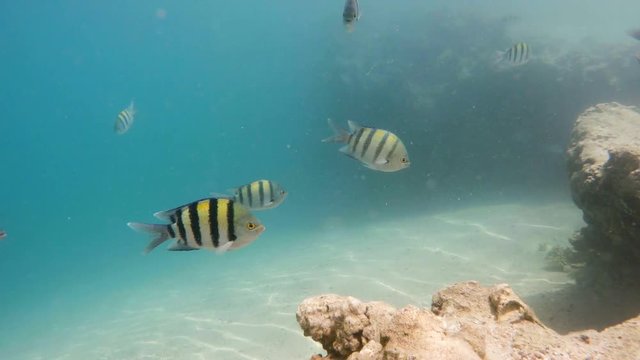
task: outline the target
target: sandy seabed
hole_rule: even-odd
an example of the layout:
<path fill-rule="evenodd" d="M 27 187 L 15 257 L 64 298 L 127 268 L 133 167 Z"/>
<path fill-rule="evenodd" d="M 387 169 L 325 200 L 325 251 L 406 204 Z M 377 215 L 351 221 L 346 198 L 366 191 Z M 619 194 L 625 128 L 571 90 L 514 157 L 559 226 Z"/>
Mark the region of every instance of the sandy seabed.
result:
<path fill-rule="evenodd" d="M 430 306 L 431 294 L 450 283 L 475 279 L 485 284 L 508 283 L 525 299 L 561 289 L 573 283 L 566 274 L 546 271 L 544 267 L 544 252 L 539 251 L 540 244 L 566 245 L 568 237 L 582 225 L 580 212 L 570 203 L 553 203 L 544 205 L 509 204 L 469 208 L 451 212 L 384 222 L 358 229 L 344 229 L 327 222 L 323 232 L 271 253 L 260 255 L 250 267 L 246 261 L 241 268 L 217 269 L 215 276 L 206 270 L 190 269 L 189 274 L 177 273 L 110 297 L 116 299 L 99 315 L 87 316 L 85 320 L 67 327 L 58 327 L 26 351 L 4 353 L 3 359 L 97 359 L 166 359 L 281 360 L 308 359 L 311 354 L 323 352 L 320 347 L 302 334 L 295 319 L 296 306 L 306 297 L 328 292 L 354 296 L 366 301 L 381 300 L 396 306 L 411 304 Z M 241 256 L 240 251 L 222 256 Z"/>

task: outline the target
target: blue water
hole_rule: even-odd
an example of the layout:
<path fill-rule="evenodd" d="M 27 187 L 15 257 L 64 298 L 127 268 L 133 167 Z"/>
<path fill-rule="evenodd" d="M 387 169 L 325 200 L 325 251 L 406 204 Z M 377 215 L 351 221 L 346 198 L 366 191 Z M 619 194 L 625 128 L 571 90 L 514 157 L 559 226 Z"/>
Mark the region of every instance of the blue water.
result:
<path fill-rule="evenodd" d="M 617 10 L 594 1 L 589 6 L 619 16 L 618 21 L 579 34 L 581 42 L 568 44 L 556 39 L 579 36 L 572 33 L 543 34 L 539 29 L 583 29 L 586 16 L 567 5 L 560 10 L 573 17 L 541 19 L 554 2 L 541 2 L 538 9 L 514 8 L 500 1 L 484 7 L 473 2 L 447 3 L 361 1 L 363 15 L 351 34 L 341 24 L 342 1 L 222 1 L 192 2 L 112 1 L 107 4 L 68 0 L 45 2 L 5 2 L 0 5 L 0 164 L 2 168 L 0 227 L 10 235 L 0 242 L 0 358 L 17 358 L 36 341 L 44 341 L 60 323 L 84 321 L 96 309 L 108 312 L 108 302 L 118 294 L 182 272 L 184 283 L 194 263 L 212 268 L 251 267 L 263 255 L 274 259 L 293 237 L 298 245 L 313 241 L 325 220 L 339 218 L 346 227 L 478 204 L 569 198 L 563 153 L 575 117 L 590 104 L 613 100 L 637 105 L 640 68 L 630 57 L 640 45 L 625 35 L 639 6 L 621 1 Z M 268 228 L 257 242 L 240 251 L 225 255 L 169 253 L 160 248 L 147 256 L 140 255 L 148 239 L 125 226 L 127 221 L 153 222 L 152 214 L 261 178 L 274 179 L 290 192 L 282 206 L 257 215 Z M 412 158 L 411 168 L 397 173 L 377 173 L 340 154 L 336 145 L 319 142 L 330 134 L 327 117 L 346 125 L 347 118 L 393 131 L 403 139 Z M 490 67 L 494 52 L 509 47 L 529 21 L 528 41 L 536 48 L 560 52 L 568 67 L 540 60 L 509 71 L 496 71 Z M 138 113 L 131 130 L 120 137 L 113 132 L 114 117 L 134 99 Z M 585 77 L 586 64 L 572 60 L 579 52 L 607 65 Z"/>

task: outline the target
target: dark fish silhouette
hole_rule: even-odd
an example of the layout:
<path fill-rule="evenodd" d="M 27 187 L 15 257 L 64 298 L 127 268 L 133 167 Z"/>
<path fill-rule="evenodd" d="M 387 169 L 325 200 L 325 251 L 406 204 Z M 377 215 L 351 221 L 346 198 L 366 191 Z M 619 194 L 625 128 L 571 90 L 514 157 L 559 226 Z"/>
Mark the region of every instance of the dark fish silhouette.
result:
<path fill-rule="evenodd" d="M 346 0 L 343 11 L 343 22 L 347 28 L 348 31 L 352 31 L 354 23 L 359 20 L 360 14 L 359 5 L 358 0 Z"/>
<path fill-rule="evenodd" d="M 630 30 L 627 32 L 629 36 L 630 36 L 636 39 L 636 40 L 640 40 L 640 28 L 638 28 L 636 29 Z"/>

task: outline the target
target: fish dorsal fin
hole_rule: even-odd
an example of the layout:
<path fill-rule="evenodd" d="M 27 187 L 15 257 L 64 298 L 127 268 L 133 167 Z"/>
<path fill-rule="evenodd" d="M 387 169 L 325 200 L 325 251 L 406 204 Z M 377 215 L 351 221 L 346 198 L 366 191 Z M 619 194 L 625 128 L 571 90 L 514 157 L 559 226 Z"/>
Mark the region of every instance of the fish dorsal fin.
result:
<path fill-rule="evenodd" d="M 172 221 L 172 219 L 176 214 L 178 210 L 182 208 L 183 207 L 178 207 L 173 209 L 162 211 L 161 211 L 154 213 L 154 217 L 159 218 L 157 219 L 168 221 Z"/>
<path fill-rule="evenodd" d="M 350 120 L 348 120 L 348 125 L 351 133 L 353 133 L 357 131 L 363 127 L 354 121 Z"/>
<path fill-rule="evenodd" d="M 235 193 L 232 192 L 233 195 L 225 193 L 210 192 L 210 196 L 217 199 L 223 199 L 234 200 Z"/>
<path fill-rule="evenodd" d="M 162 220 L 168 221 L 172 221 L 172 217 L 174 217 L 179 210 L 188 206 L 194 203 L 197 203 L 206 199 L 200 199 L 193 202 L 182 205 L 169 210 L 161 211 L 154 213 L 154 217 L 155 217 Z"/>

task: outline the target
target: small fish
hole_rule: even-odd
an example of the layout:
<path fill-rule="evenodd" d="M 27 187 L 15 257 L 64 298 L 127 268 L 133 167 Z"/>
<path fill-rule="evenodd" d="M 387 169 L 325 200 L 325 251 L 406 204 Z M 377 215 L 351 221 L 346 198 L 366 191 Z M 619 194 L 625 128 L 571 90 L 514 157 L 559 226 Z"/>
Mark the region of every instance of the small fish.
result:
<path fill-rule="evenodd" d="M 365 166 L 371 169 L 386 172 L 395 172 L 409 167 L 410 163 L 407 151 L 402 141 L 394 134 L 386 130 L 367 127 L 363 127 L 352 121 L 348 121 L 350 132 L 340 128 L 335 124 L 333 120 L 328 119 L 329 125 L 334 131 L 335 135 L 323 140 L 323 142 L 328 142 L 342 143 L 347 144 L 341 148 L 340 152 L 359 161 Z"/>
<path fill-rule="evenodd" d="M 258 180 L 231 190 L 234 196 L 234 200 L 249 208 L 251 210 L 263 210 L 277 207 L 281 203 L 282 203 L 288 192 L 278 184 L 269 180 Z"/>
<path fill-rule="evenodd" d="M 358 0 L 346 0 L 345 3 L 343 13 L 343 23 L 346 25 L 348 30 L 351 31 L 353 26 L 354 22 L 359 20 L 360 16 L 359 5 Z"/>
<path fill-rule="evenodd" d="M 169 239 L 176 239 L 176 243 L 167 250 L 174 251 L 186 251 L 202 249 L 212 249 L 219 253 L 232 249 L 240 248 L 252 242 L 266 229 L 250 212 L 246 207 L 230 199 L 220 198 L 206 198 L 170 210 L 158 212 L 153 215 L 157 218 L 172 222 L 168 224 L 149 224 L 130 222 L 126 225 L 135 230 L 150 233 L 156 236 L 145 249 L 145 254 Z"/>
<path fill-rule="evenodd" d="M 630 36 L 637 40 L 640 40 L 640 28 L 638 29 L 629 30 L 628 32 L 627 32 L 629 36 Z"/>
<path fill-rule="evenodd" d="M 531 49 L 529 45 L 523 42 L 521 42 L 514 45 L 510 48 L 504 51 L 498 51 L 496 63 L 504 62 L 515 66 L 522 65 L 526 64 L 529 60 L 531 55 Z"/>
<path fill-rule="evenodd" d="M 0 240 L 4 239 L 7 235 L 7 234 L 4 230 L 0 230 Z"/>
<path fill-rule="evenodd" d="M 119 135 L 126 133 L 132 125 L 133 123 L 136 111 L 134 107 L 134 103 L 135 102 L 131 101 L 130 105 L 119 113 L 115 122 L 114 131 Z"/>

